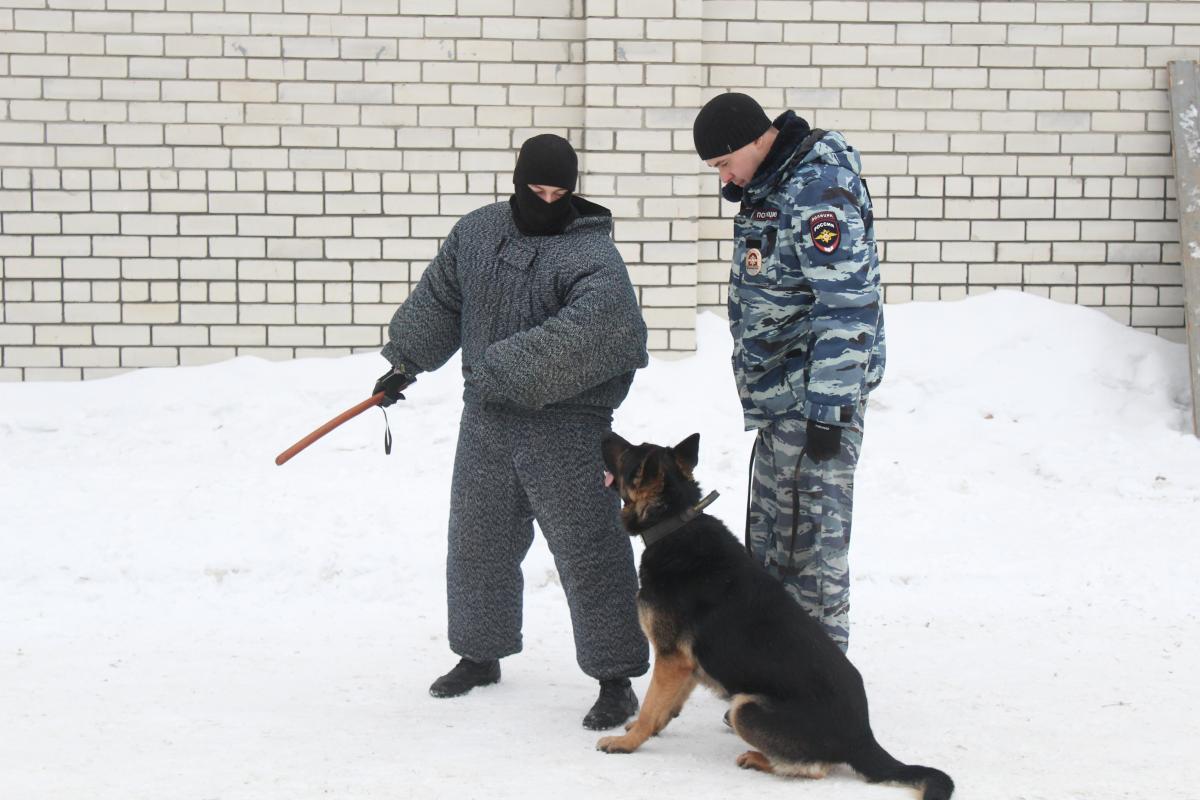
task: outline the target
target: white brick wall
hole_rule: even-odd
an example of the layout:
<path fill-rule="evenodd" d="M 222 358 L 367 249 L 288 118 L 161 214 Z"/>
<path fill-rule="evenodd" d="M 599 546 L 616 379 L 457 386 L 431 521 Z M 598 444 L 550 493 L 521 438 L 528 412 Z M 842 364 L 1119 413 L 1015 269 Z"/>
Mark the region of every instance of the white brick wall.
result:
<path fill-rule="evenodd" d="M 876 203 L 888 301 L 952 299 L 1001 285 L 1100 308 L 1124 323 L 1181 338 L 1183 310 L 1165 82 L 1167 60 L 1200 57 L 1200 2 L 895 0 L 83 0 L 0 0 L 0 380 L 87 378 L 141 366 L 201 364 L 246 353 L 278 358 L 376 349 L 393 308 L 404 299 L 458 215 L 508 195 L 516 146 L 536 131 L 566 135 L 581 152 L 581 192 L 613 209 L 618 247 L 629 263 L 656 349 L 692 349 L 695 308 L 724 306 L 732 211 L 692 151 L 690 127 L 696 108 L 715 93 L 732 88 L 754 94 L 772 114 L 790 107 L 819 127 L 841 129 L 860 151 Z"/>

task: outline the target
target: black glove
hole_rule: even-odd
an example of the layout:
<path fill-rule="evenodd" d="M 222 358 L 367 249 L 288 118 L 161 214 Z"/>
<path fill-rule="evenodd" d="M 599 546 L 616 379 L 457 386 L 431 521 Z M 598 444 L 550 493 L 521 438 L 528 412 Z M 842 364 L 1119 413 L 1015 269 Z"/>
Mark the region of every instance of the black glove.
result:
<path fill-rule="evenodd" d="M 805 452 L 815 462 L 823 462 L 837 455 L 841 448 L 841 427 L 809 419 L 807 423 Z"/>
<path fill-rule="evenodd" d="M 394 367 L 379 378 L 376 382 L 371 394 L 374 395 L 383 392 L 385 396 L 378 405 L 382 407 L 387 407 L 399 400 L 405 399 L 401 392 L 416 380 L 407 374 L 400 368 Z"/>

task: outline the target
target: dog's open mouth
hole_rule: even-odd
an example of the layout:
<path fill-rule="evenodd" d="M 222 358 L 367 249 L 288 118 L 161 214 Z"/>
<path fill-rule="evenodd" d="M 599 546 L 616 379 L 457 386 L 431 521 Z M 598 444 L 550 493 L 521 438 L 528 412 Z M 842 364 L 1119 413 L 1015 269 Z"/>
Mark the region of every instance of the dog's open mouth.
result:
<path fill-rule="evenodd" d="M 604 487 L 611 487 L 613 483 L 614 479 L 613 474 L 606 470 L 605 470 L 603 474 Z"/>

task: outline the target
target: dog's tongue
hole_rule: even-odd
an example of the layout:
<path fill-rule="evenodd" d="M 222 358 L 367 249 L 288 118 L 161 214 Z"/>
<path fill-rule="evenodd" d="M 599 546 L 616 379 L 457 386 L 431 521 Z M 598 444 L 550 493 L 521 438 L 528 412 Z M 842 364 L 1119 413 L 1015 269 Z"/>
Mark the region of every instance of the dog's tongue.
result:
<path fill-rule="evenodd" d="M 604 487 L 610 487 L 614 481 L 614 477 L 611 473 L 606 470 L 604 473 Z"/>

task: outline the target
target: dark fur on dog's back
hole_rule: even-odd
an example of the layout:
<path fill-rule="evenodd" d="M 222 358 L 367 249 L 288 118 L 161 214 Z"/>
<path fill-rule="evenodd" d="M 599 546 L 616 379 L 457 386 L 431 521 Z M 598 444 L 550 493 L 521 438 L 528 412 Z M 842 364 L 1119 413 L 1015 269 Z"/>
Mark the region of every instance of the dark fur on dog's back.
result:
<path fill-rule="evenodd" d="M 872 782 L 898 782 L 922 788 L 924 800 L 946 800 L 954 789 L 948 775 L 930 767 L 904 765 L 878 745 L 870 728 L 866 696 L 860 674 L 826 633 L 749 554 L 720 521 L 703 513 L 671 534 L 649 545 L 641 558 L 639 604 L 643 627 L 655 651 L 655 668 L 641 714 L 625 736 L 603 738 L 597 746 L 609 752 L 631 752 L 678 713 L 696 682 L 705 683 L 732 699 L 731 720 L 736 732 L 758 749 L 739 758 L 739 765 L 818 778 L 830 764 L 847 763 Z M 624 503 L 622 519 L 633 536 L 696 505 L 701 493 L 691 474 L 697 460 L 698 434 L 670 449 L 646 444 L 635 447 L 613 434 L 603 444 L 604 460 Z"/>

